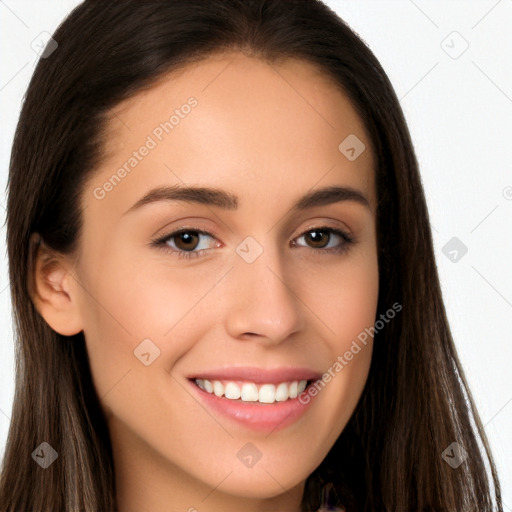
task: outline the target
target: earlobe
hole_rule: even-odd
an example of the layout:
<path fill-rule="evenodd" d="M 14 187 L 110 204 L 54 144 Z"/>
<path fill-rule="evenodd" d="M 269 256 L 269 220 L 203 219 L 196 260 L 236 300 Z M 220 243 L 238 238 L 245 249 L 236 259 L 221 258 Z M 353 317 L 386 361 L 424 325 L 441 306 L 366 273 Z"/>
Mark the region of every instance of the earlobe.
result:
<path fill-rule="evenodd" d="M 83 330 L 79 306 L 77 290 L 72 274 L 72 268 L 69 260 L 63 255 L 47 247 L 38 234 L 33 233 L 30 240 L 30 254 L 28 282 L 28 290 L 35 307 L 46 322 L 54 331 L 66 336 L 71 336 Z"/>

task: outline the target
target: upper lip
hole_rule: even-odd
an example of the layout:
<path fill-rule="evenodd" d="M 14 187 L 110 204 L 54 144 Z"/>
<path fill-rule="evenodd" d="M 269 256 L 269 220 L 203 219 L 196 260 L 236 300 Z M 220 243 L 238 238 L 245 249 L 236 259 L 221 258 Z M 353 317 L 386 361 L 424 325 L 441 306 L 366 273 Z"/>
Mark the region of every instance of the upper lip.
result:
<path fill-rule="evenodd" d="M 227 368 L 211 369 L 203 372 L 199 372 L 187 377 L 190 379 L 225 380 L 237 380 L 253 382 L 257 384 L 262 384 L 266 383 L 273 384 L 278 384 L 284 382 L 306 380 L 306 381 L 320 379 L 322 374 L 311 369 L 300 367 L 281 367 L 268 369 L 255 367 L 231 367 Z"/>

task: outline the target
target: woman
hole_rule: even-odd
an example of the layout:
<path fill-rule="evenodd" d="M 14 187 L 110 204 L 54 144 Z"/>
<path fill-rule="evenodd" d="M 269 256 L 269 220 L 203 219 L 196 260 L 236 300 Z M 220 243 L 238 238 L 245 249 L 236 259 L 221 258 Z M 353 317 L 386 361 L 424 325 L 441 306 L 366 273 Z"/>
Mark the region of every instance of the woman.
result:
<path fill-rule="evenodd" d="M 312 511 L 336 508 L 348 511 L 502 510 L 500 488 L 490 451 L 455 351 L 442 300 L 423 190 L 408 129 L 392 86 L 370 49 L 329 9 L 319 1 L 191 1 L 82 3 L 52 36 L 60 45 L 39 62 L 27 93 L 13 147 L 8 196 L 8 251 L 19 360 L 15 399 L 0 488 L 1 510 L 224 510 Z M 491 465 L 491 483 L 484 464 Z"/>

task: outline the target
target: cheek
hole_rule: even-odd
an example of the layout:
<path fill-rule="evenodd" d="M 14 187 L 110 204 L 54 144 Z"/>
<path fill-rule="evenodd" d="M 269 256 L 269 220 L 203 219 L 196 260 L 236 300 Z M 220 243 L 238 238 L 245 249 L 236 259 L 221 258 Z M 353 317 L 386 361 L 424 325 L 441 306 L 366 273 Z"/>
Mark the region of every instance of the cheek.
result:
<path fill-rule="evenodd" d="M 316 277 L 315 308 L 324 325 L 323 332 L 327 332 L 328 355 L 322 379 L 312 386 L 309 390 L 311 397 L 317 397 L 312 406 L 320 413 L 321 408 L 326 425 L 335 426 L 328 434 L 322 429 L 318 429 L 316 442 L 328 447 L 334 442 L 349 420 L 356 406 L 366 382 L 371 361 L 373 344 L 372 329 L 375 325 L 378 297 L 378 265 L 375 253 L 370 251 L 358 258 L 354 258 L 349 265 L 335 272 L 317 273 Z M 321 296 L 321 283 L 327 292 Z"/>
<path fill-rule="evenodd" d="M 109 257 L 101 260 L 101 273 L 92 271 L 83 287 L 88 292 L 83 295 L 84 332 L 95 385 L 100 397 L 109 392 L 116 383 L 128 373 L 132 376 L 146 367 L 143 362 L 151 361 L 149 368 L 170 370 L 174 364 L 204 333 L 214 320 L 206 320 L 211 317 L 215 318 L 215 305 L 208 301 L 208 295 L 222 275 L 222 270 L 205 272 L 198 267 L 183 272 L 173 260 L 168 267 L 160 261 L 137 262 L 124 259 L 113 248 L 109 253 Z M 149 356 L 141 356 L 149 352 Z"/>
<path fill-rule="evenodd" d="M 340 265 L 324 266 L 319 268 L 312 277 L 307 280 L 307 286 L 301 292 L 307 301 L 309 308 L 322 323 L 318 323 L 329 342 L 330 348 L 338 353 L 342 353 L 349 349 L 351 342 L 364 330 L 374 325 L 376 315 L 379 289 L 379 278 L 377 257 L 374 251 L 370 247 L 348 257 Z"/>
<path fill-rule="evenodd" d="M 371 360 L 373 344 L 372 330 L 375 324 L 379 289 L 379 283 L 378 266 L 376 258 L 372 256 L 362 259 L 360 265 L 354 265 L 353 269 L 345 275 L 342 291 L 336 305 L 336 311 L 332 313 L 335 320 L 333 328 L 337 335 L 332 344 L 336 352 L 336 360 L 332 361 L 335 375 L 341 375 L 338 385 L 348 392 L 358 394 L 364 386 Z M 337 379 L 333 378 L 333 382 Z"/>
<path fill-rule="evenodd" d="M 340 285 L 340 293 L 331 313 L 333 320 L 333 329 L 338 335 L 338 350 L 343 351 L 348 350 L 352 341 L 367 329 L 374 325 L 378 299 L 378 272 L 375 266 L 361 266 L 345 276 L 343 281 Z"/>

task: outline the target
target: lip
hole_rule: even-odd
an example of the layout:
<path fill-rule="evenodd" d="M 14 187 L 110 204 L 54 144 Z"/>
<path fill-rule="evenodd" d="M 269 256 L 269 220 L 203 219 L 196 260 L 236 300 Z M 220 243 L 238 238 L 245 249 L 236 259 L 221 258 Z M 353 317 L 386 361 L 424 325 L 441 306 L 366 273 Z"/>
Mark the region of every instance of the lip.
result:
<path fill-rule="evenodd" d="M 301 418 L 308 410 L 314 398 L 309 395 L 307 403 L 302 403 L 299 399 L 302 395 L 307 394 L 308 388 L 300 394 L 296 398 L 270 404 L 264 404 L 257 402 L 246 402 L 219 397 L 200 388 L 193 382 L 197 378 L 205 378 L 209 380 L 245 380 L 259 384 L 269 383 L 273 384 L 297 380 L 315 380 L 321 377 L 320 373 L 304 368 L 287 368 L 265 369 L 250 367 L 236 367 L 202 372 L 188 378 L 193 393 L 201 400 L 203 404 L 214 412 L 228 418 L 237 424 L 253 430 L 269 433 L 281 430 L 291 425 Z"/>
<path fill-rule="evenodd" d="M 187 377 L 192 380 L 197 379 L 219 380 L 244 381 L 254 382 L 256 384 L 277 384 L 284 382 L 307 380 L 307 381 L 320 379 L 322 374 L 311 369 L 300 367 L 283 367 L 267 369 L 247 366 L 245 367 L 235 367 L 212 369 L 202 372 L 201 371 Z"/>

